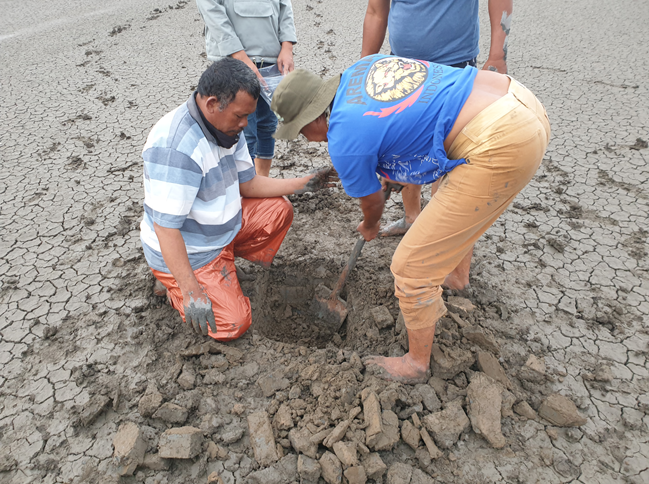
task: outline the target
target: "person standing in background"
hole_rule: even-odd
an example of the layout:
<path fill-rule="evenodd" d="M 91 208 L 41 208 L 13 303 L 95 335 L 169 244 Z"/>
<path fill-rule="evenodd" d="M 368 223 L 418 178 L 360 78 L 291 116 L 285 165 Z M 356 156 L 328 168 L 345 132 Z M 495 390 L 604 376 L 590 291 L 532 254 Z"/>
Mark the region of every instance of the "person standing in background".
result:
<path fill-rule="evenodd" d="M 240 1 L 233 0 L 196 0 L 197 7 L 205 23 L 205 36 L 207 59 L 214 61 L 229 56 L 242 61 L 252 69 L 263 83 L 258 69 L 276 64 L 281 73 L 285 75 L 294 70 L 293 47 L 297 40 L 292 8 L 291 0 Z M 249 153 L 254 160 L 256 173 L 263 176 L 269 175 L 274 153 L 275 141 L 272 136 L 277 126 L 277 120 L 268 103 L 260 99 L 256 111 L 248 117 L 248 124 L 244 131 Z"/>
<path fill-rule="evenodd" d="M 369 0 L 363 27 L 362 57 L 378 53 L 383 43 L 387 28 L 392 54 L 399 56 L 461 68 L 468 66 L 476 67 L 477 56 L 479 52 L 479 0 L 373 0 Z M 489 56 L 482 69 L 507 74 L 507 41 L 510 30 L 513 0 L 489 0 L 488 5 L 491 29 L 491 39 Z M 402 235 L 407 232 L 421 212 L 421 185 L 406 185 L 401 192 L 405 213 L 403 218 L 381 229 L 380 236 Z M 431 185 L 433 196 L 439 186 L 436 182 Z"/>

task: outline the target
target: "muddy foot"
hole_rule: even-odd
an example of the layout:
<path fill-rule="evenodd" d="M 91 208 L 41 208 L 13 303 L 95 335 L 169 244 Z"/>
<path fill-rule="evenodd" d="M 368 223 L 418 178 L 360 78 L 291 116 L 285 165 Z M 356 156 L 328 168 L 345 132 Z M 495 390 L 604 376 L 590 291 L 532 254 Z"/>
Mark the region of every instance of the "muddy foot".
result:
<path fill-rule="evenodd" d="M 167 290 L 165 286 L 158 280 L 156 280 L 154 285 L 153 292 L 155 296 L 160 296 L 158 297 L 166 296 L 167 294 Z"/>
<path fill-rule="evenodd" d="M 237 277 L 240 282 L 245 281 L 253 281 L 257 278 L 252 274 L 248 274 L 241 269 L 240 267 L 236 267 L 236 271 Z"/>
<path fill-rule="evenodd" d="M 379 236 L 385 237 L 392 236 L 396 236 L 405 234 L 412 225 L 412 223 L 408 223 L 404 217 L 380 229 Z"/>
<path fill-rule="evenodd" d="M 416 364 L 408 354 L 401 357 L 387 357 L 375 356 L 369 357 L 364 360 L 366 367 L 366 372 L 388 381 L 397 381 L 406 384 L 411 384 L 426 383 L 430 376 L 430 372 L 427 367 L 422 367 Z"/>
<path fill-rule="evenodd" d="M 468 278 L 459 277 L 453 273 L 452 273 L 447 276 L 445 280 L 442 284 L 442 288 L 447 289 L 451 289 L 461 291 L 469 288 L 469 283 Z"/>

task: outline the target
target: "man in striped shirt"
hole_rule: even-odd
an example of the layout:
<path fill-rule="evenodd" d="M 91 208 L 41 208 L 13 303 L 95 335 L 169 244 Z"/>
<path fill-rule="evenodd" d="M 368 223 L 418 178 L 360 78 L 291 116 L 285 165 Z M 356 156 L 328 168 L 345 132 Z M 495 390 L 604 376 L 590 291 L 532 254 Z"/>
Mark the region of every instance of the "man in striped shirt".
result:
<path fill-rule="evenodd" d="M 165 286 L 170 303 L 196 331 L 219 340 L 232 340 L 243 334 L 251 324 L 250 301 L 243 295 L 237 278 L 234 257 L 242 257 L 266 267 L 270 265 L 293 220 L 292 205 L 282 196 L 330 187 L 336 173 L 329 167 L 301 178 L 279 179 L 257 176 L 244 137 L 239 135 L 247 123 L 248 115 L 255 111 L 260 89 L 257 77 L 243 62 L 227 57 L 210 66 L 202 75 L 197 88 L 188 101 L 163 117 L 152 129 L 143 150 L 144 168 L 145 212 L 141 227 L 141 239 L 146 259 L 155 277 Z"/>

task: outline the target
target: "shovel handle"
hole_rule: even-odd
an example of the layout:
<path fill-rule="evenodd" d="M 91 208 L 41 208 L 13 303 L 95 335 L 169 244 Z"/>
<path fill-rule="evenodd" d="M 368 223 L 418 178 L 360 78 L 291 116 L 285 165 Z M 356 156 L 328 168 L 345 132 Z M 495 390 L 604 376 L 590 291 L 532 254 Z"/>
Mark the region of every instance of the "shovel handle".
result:
<path fill-rule="evenodd" d="M 392 192 L 399 193 L 401 192 L 404 186 L 403 185 L 391 182 L 387 182 L 386 186 L 386 190 L 384 194 L 384 202 L 388 202 L 387 201 L 390 197 Z"/>
<path fill-rule="evenodd" d="M 365 240 L 362 236 L 356 243 L 344 268 L 331 294 L 330 299 L 335 301 L 344 287 L 346 283 L 349 274 L 355 266 L 358 258 L 365 244 Z M 388 182 L 387 189 L 384 193 L 384 203 L 389 199 L 392 192 L 399 193 L 404 186 Z"/>
<path fill-rule="evenodd" d="M 331 294 L 330 299 L 335 301 L 344 287 L 349 274 L 354 267 L 365 243 L 365 240 L 362 236 L 356 243 L 351 253 L 347 263 L 344 268 Z"/>

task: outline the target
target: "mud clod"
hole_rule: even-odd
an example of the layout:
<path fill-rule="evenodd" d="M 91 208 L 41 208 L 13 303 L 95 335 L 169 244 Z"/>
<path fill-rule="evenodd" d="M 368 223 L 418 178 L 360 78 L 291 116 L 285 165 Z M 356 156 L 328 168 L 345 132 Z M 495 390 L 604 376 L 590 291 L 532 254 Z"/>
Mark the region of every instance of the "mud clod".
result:
<path fill-rule="evenodd" d="M 474 355 L 469 351 L 464 350 L 458 347 L 450 347 L 442 346 L 433 342 L 431 356 L 431 370 L 434 376 L 443 379 L 451 379 L 461 372 L 469 369 L 475 360 Z"/>
<path fill-rule="evenodd" d="M 304 428 L 302 429 L 292 429 L 288 435 L 291 445 L 296 452 L 304 454 L 311 458 L 315 459 L 318 451 L 318 445 L 311 441 L 312 434 L 308 428 Z"/>
<path fill-rule="evenodd" d="M 79 417 L 80 422 L 83 426 L 87 426 L 93 423 L 104 411 L 111 401 L 109 397 L 102 395 L 96 395 L 85 405 Z"/>
<path fill-rule="evenodd" d="M 493 355 L 485 352 L 479 352 L 477 355 L 477 365 L 480 371 L 484 372 L 486 375 L 499 382 L 507 388 L 511 388 L 512 384 L 499 362 Z"/>
<path fill-rule="evenodd" d="M 407 420 L 402 423 L 401 430 L 401 437 L 405 443 L 409 445 L 412 449 L 416 451 L 419 446 L 420 442 L 420 432 L 411 422 Z"/>
<path fill-rule="evenodd" d="M 340 441 L 333 444 L 332 448 L 335 454 L 338 458 L 345 469 L 349 467 L 356 466 L 358 465 L 358 458 L 356 446 L 355 442 L 344 442 Z"/>
<path fill-rule="evenodd" d="M 322 472 L 321 477 L 329 484 L 342 484 L 342 474 L 343 476 L 342 466 L 338 458 L 332 452 L 325 452 L 320 459 L 319 462 Z"/>
<path fill-rule="evenodd" d="M 412 475 L 414 470 L 412 466 L 403 463 L 397 462 L 391 465 L 387 473 L 387 484 L 410 484 Z"/>
<path fill-rule="evenodd" d="M 317 484 L 322 472 L 320 464 L 316 460 L 302 454 L 301 453 L 298 457 L 297 469 L 302 483 L 307 484 Z"/>
<path fill-rule="evenodd" d="M 468 299 L 463 297 L 453 296 L 449 296 L 447 300 L 446 304 L 449 310 L 457 314 L 461 317 L 467 318 L 475 309 L 475 307 L 472 302 Z"/>
<path fill-rule="evenodd" d="M 354 466 L 350 467 L 344 471 L 344 475 L 346 478 L 349 484 L 364 484 L 367 482 L 367 478 L 365 470 L 363 466 Z"/>
<path fill-rule="evenodd" d="M 514 412 L 523 417 L 530 420 L 536 420 L 537 416 L 536 412 L 532 408 L 526 401 L 522 401 L 514 406 Z"/>
<path fill-rule="evenodd" d="M 277 453 L 276 444 L 271 424 L 267 412 L 258 412 L 249 415 L 247 419 L 250 436 L 250 441 L 254 452 L 255 458 L 262 467 L 266 467 L 279 460 Z"/>
<path fill-rule="evenodd" d="M 478 434 L 482 435 L 494 448 L 503 448 L 506 442 L 501 430 L 501 412 L 502 400 L 501 393 L 502 387 L 494 380 L 483 374 L 477 373 L 472 379 L 467 391 L 468 407 L 469 416 L 473 430 Z"/>
<path fill-rule="evenodd" d="M 170 402 L 167 402 L 161 405 L 153 415 L 153 418 L 159 419 L 165 422 L 173 424 L 182 424 L 186 421 L 188 416 L 188 412 L 185 408 Z"/>
<path fill-rule="evenodd" d="M 426 428 L 432 435 L 438 446 L 445 449 L 451 448 L 458 440 L 460 436 L 470 425 L 470 421 L 463 410 L 459 400 L 455 400 L 449 403 L 445 409 L 439 412 L 433 413 L 426 416 L 421 420 Z"/>
<path fill-rule="evenodd" d="M 539 383 L 545 381 L 546 366 L 544 361 L 542 358 L 538 358 L 534 355 L 530 355 L 524 366 L 520 369 L 518 377 L 522 379 L 530 382 Z"/>
<path fill-rule="evenodd" d="M 557 426 L 564 427 L 578 427 L 586 424 L 587 420 L 579 414 L 577 408 L 573 402 L 566 397 L 559 394 L 552 394 L 544 400 L 539 408 L 539 416 Z"/>
<path fill-rule="evenodd" d="M 394 324 L 394 319 L 390 312 L 388 308 L 384 306 L 381 306 L 374 308 L 370 311 L 373 319 L 375 323 L 379 329 L 384 329 L 389 327 Z"/>
<path fill-rule="evenodd" d="M 179 428 L 173 428 L 166 431 L 160 436 L 158 447 L 159 447 L 159 456 L 163 458 L 174 459 L 190 459 L 196 456 L 201 450 L 203 439 L 202 431 L 194 427 L 181 427 Z"/>
<path fill-rule="evenodd" d="M 125 476 L 132 475 L 137 467 L 143 462 L 147 445 L 138 426 L 130 422 L 121 425 L 118 431 L 113 438 L 114 454 L 115 461 L 119 475 Z"/>

